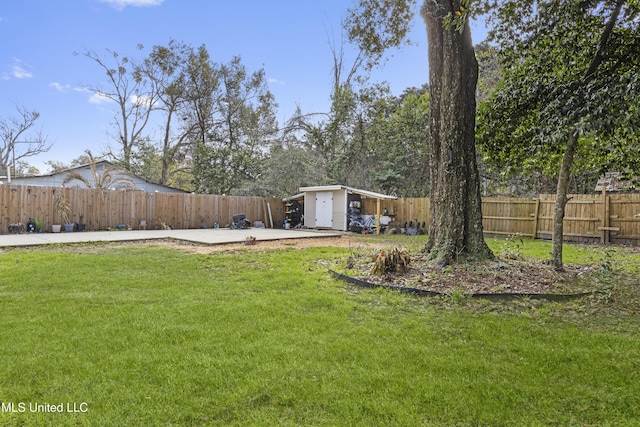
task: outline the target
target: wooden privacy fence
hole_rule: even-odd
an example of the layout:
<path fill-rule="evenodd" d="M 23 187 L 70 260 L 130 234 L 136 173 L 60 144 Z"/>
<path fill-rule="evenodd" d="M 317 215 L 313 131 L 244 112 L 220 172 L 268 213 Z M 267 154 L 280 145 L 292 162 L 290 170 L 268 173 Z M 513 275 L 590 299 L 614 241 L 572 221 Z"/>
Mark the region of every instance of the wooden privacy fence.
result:
<path fill-rule="evenodd" d="M 640 244 L 640 194 L 603 194 L 569 195 L 570 199 L 566 207 L 563 232 L 564 240 L 573 241 L 631 244 L 636 245 Z M 483 224 L 485 234 L 492 236 L 504 236 L 517 235 L 550 240 L 553 232 L 553 214 L 555 203 L 555 194 L 544 194 L 536 198 L 514 198 L 494 197 L 482 198 Z M 380 207 L 395 215 L 396 220 L 402 224 L 409 221 L 425 222 L 429 225 L 429 199 L 425 198 L 409 199 L 383 200 Z M 364 199 L 364 212 L 369 213 L 375 212 L 375 200 Z"/>
<path fill-rule="evenodd" d="M 385 209 L 390 214 L 394 215 L 395 220 L 402 224 L 409 221 L 430 224 L 430 198 L 400 198 L 398 199 L 381 199 L 381 209 Z M 363 212 L 367 214 L 376 214 L 377 203 L 376 199 L 366 198 L 362 200 L 363 206 Z"/>
<path fill-rule="evenodd" d="M 38 218 L 44 221 L 46 231 L 52 224 L 62 222 L 55 210 L 55 198 L 62 194 L 71 204 L 71 222 L 86 224 L 88 230 L 100 230 L 125 225 L 138 229 L 141 220 L 146 220 L 148 229 L 161 224 L 183 229 L 198 228 L 202 222 L 210 229 L 215 221 L 222 227 L 231 223 L 233 214 L 245 213 L 250 221 L 262 221 L 270 227 L 269 206 L 274 227 L 280 228 L 284 219 L 284 207 L 281 199 L 268 198 L 169 193 L 149 193 L 137 191 L 124 191 L 26 186 L 0 185 L 0 234 L 7 234 L 9 224 L 18 223 L 26 224 L 30 218 Z M 565 211 L 564 240 L 607 243 L 640 244 L 640 194 L 603 194 L 571 195 Z M 546 194 L 535 198 L 484 198 L 482 208 L 485 234 L 499 236 L 519 235 L 549 240 L 552 236 L 555 195 Z M 405 198 L 392 200 L 382 200 L 381 206 L 399 222 L 430 222 L 430 204 L 428 198 Z M 376 199 L 363 199 L 363 212 L 372 214 L 376 212 Z"/>
<path fill-rule="evenodd" d="M 71 208 L 71 222 L 84 223 L 87 230 L 101 230 L 122 225 L 137 229 L 141 220 L 146 221 L 148 229 L 163 223 L 169 226 L 180 229 L 199 228 L 201 223 L 210 229 L 216 221 L 222 228 L 232 222 L 232 216 L 243 212 L 251 222 L 262 221 L 269 227 L 269 207 L 274 227 L 280 227 L 284 219 L 284 212 L 282 200 L 277 198 L 268 198 L 206 195 L 182 193 L 169 193 L 132 191 L 87 189 L 0 185 L 0 234 L 7 234 L 9 224 L 18 223 L 26 224 L 30 218 L 44 220 L 45 230 L 51 231 L 51 224 L 60 224 L 62 220 L 55 209 L 55 198 L 62 195 L 69 201 Z"/>

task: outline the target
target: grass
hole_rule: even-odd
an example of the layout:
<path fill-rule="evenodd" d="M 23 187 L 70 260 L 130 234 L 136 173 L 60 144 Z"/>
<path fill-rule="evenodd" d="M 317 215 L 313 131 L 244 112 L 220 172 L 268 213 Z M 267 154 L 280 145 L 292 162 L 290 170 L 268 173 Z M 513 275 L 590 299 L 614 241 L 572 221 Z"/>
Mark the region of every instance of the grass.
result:
<path fill-rule="evenodd" d="M 330 248 L 290 249 L 259 252 L 248 250 L 199 255 L 157 245 L 115 245 L 111 244 L 0 252 L 0 378 L 0 425 L 226 425 L 612 425 L 638 425 L 640 414 L 640 342 L 637 313 L 593 312 L 550 305 L 516 313 L 462 305 L 453 306 L 384 290 L 359 290 L 329 278 L 326 266 L 345 261 L 350 249 Z M 631 270 L 638 255 L 619 250 L 614 254 L 604 255 L 600 248 L 569 247 L 565 256 L 597 263 L 608 260 Z M 29 404 L 85 404 L 86 412 L 70 413 L 30 412 Z M 524 241 L 519 250 L 527 254 L 549 251 L 543 242 Z M 421 241 L 393 237 L 389 244 L 421 245 Z M 9 412 L 9 403 L 26 404 L 25 412 Z M 489 241 L 494 250 L 505 241 Z M 608 327 L 608 318 L 624 319 Z M 618 289 L 612 285 L 612 302 Z M 637 280 L 629 292 L 639 287 Z"/>

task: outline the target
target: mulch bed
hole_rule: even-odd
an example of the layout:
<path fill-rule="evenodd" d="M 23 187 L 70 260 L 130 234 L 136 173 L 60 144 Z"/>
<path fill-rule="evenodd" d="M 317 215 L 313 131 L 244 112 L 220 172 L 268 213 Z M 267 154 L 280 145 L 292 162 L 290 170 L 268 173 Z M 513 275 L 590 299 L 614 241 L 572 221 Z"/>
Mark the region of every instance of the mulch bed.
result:
<path fill-rule="evenodd" d="M 581 296 L 592 293 L 579 287 L 580 279 L 598 271 L 592 266 L 566 266 L 564 272 L 558 272 L 549 264 L 538 260 L 516 259 L 499 259 L 492 261 L 463 264 L 456 264 L 441 268 L 434 267 L 427 260 L 425 255 L 412 255 L 410 264 L 404 273 L 371 274 L 373 262 L 365 257 L 351 262 L 353 274 L 345 275 L 334 272 L 334 276 L 360 286 L 371 287 L 387 287 L 423 295 L 451 295 L 455 293 L 459 295 L 489 297 L 493 296 L 504 297 L 515 297 L 522 296 L 558 299 Z"/>

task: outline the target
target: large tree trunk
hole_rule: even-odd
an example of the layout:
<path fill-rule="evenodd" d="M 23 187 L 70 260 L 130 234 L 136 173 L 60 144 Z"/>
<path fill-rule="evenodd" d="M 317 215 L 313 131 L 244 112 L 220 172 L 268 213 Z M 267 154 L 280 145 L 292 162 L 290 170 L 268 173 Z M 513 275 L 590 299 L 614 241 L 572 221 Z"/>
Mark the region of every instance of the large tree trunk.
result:
<path fill-rule="evenodd" d="M 578 133 L 574 132 L 569 135 L 566 149 L 563 155 L 563 158 L 559 173 L 556 195 L 556 200 L 554 209 L 552 243 L 552 252 L 551 261 L 554 268 L 559 271 L 563 270 L 563 223 L 566 205 L 568 201 L 567 194 L 571 167 L 576 149 L 578 137 Z"/>
<path fill-rule="evenodd" d="M 429 240 L 425 248 L 435 265 L 447 265 L 453 261 L 491 259 L 493 254 L 484 241 L 482 221 L 480 183 L 476 160 L 475 139 L 476 89 L 478 70 L 468 22 L 464 22 L 464 28 L 461 33 L 454 28 L 446 29 L 442 22 L 447 13 L 454 15 L 460 7 L 460 1 L 442 0 L 426 0 L 421 11 L 427 28 L 430 80 L 430 172 L 431 222 L 429 230 Z"/>

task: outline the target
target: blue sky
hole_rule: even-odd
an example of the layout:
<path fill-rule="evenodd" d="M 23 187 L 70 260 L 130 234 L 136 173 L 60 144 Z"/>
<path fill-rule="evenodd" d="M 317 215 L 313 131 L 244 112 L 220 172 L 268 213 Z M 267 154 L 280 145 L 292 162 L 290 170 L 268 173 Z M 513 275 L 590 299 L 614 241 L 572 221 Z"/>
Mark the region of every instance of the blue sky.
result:
<path fill-rule="evenodd" d="M 105 81 L 102 69 L 86 57 L 73 53 L 93 50 L 101 54 L 108 49 L 125 56 L 140 57 L 155 45 L 166 45 L 172 39 L 197 47 L 204 44 L 215 62 L 225 63 L 238 54 L 250 72 L 264 67 L 272 91 L 279 105 L 278 118 L 280 124 L 292 114 L 297 104 L 306 113 L 328 111 L 332 58 L 329 40 L 333 39 L 339 47 L 341 37 L 341 23 L 352 0 L 289 0 L 259 1 L 247 0 L 242 2 L 214 0 L 21 0 L 3 2 L 0 8 L 0 37 L 3 41 L 0 51 L 0 116 L 4 119 L 16 116 L 16 105 L 40 112 L 39 128 L 53 146 L 49 152 L 25 160 L 46 172 L 45 160 L 68 162 L 90 149 L 97 155 L 107 146 L 114 131 L 112 106 L 94 101 L 83 85 L 97 86 Z M 393 53 L 385 66 L 373 73 L 373 81 L 388 81 L 394 94 L 399 94 L 407 87 L 420 86 L 428 80 L 426 33 L 420 19 L 416 18 L 411 37 L 415 44 Z M 475 44 L 484 39 L 484 30 L 475 24 L 472 29 Z M 353 58 L 353 47 L 345 46 L 347 59 Z M 145 45 L 143 53 L 136 50 L 137 44 Z"/>

